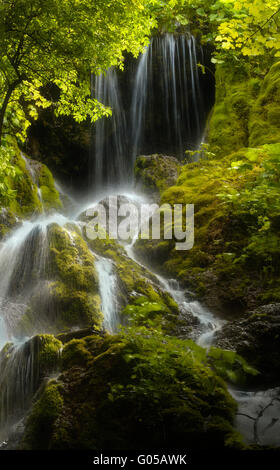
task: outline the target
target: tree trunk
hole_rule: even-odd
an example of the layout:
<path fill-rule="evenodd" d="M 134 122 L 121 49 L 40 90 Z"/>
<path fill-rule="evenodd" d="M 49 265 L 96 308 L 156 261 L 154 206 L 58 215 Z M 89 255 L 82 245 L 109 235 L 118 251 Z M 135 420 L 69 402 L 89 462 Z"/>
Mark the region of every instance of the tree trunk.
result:
<path fill-rule="evenodd" d="M 11 84 L 9 86 L 4 99 L 2 106 L 0 110 L 0 148 L 2 144 L 3 129 L 5 114 L 12 94 L 15 89 L 21 82 L 21 80 L 17 79 L 19 80 L 15 81 Z"/>

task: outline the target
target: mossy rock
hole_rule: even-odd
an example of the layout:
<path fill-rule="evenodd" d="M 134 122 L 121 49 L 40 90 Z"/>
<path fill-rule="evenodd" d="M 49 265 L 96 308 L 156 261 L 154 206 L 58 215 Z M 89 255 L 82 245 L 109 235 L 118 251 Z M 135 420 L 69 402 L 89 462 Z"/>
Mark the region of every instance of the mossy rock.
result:
<path fill-rule="evenodd" d="M 248 146 L 249 138 L 249 120 L 251 109 L 256 99 L 260 85 L 261 79 L 257 77 L 252 77 L 250 69 L 245 65 L 238 66 L 231 63 L 225 63 L 216 67 L 216 99 L 214 109 L 209 123 L 208 138 L 211 150 L 218 156 L 229 154 L 243 147 Z"/>
<path fill-rule="evenodd" d="M 263 65 L 261 72 L 243 63 L 238 65 L 231 63 L 224 63 L 216 68 L 216 100 L 213 112 L 209 122 L 208 139 L 211 150 L 218 156 L 229 154 L 243 147 L 253 147 L 280 142 L 280 116 L 279 112 L 280 98 L 280 81 L 279 76 L 280 62 L 276 62 L 270 67 L 266 68 L 266 64 Z"/>
<path fill-rule="evenodd" d="M 94 264 L 95 258 L 85 242 L 79 233 L 70 227 L 66 228 L 62 228 L 55 224 L 48 227 L 48 235 L 50 246 L 50 278 L 54 280 L 50 286 L 51 293 L 59 311 L 61 312 L 60 320 L 67 326 L 71 326 L 75 325 L 81 327 L 93 325 L 100 327 L 103 319 L 100 309 L 100 302 L 98 280 L 98 276 Z"/>
<path fill-rule="evenodd" d="M 37 330 L 55 334 L 66 331 L 73 327 L 78 328 L 93 327 L 100 330 L 103 320 L 103 316 L 100 309 L 101 305 L 98 276 L 95 267 L 95 258 L 82 237 L 77 227 L 68 226 L 63 228 L 56 224 L 50 224 L 47 229 L 44 268 L 40 274 L 34 281 L 34 285 L 31 291 L 26 310 L 15 329 L 15 334 L 22 336 L 34 334 Z"/>
<path fill-rule="evenodd" d="M 245 449 L 241 437 L 233 428 L 232 424 L 236 410 L 236 404 L 228 392 L 225 384 L 208 365 L 204 350 L 193 343 L 170 338 L 144 329 L 127 331 L 123 334 L 103 339 L 92 337 L 72 341 L 64 347 L 64 371 L 57 382 L 52 381 L 48 384 L 35 404 L 27 421 L 24 438 L 22 444 L 22 449 L 66 449 L 93 450 L 103 448 L 132 450 L 171 447 L 184 448 L 187 441 L 189 449 Z"/>
<path fill-rule="evenodd" d="M 11 201 L 10 207 L 12 211 L 18 215 L 23 217 L 27 217 L 34 214 L 39 214 L 43 212 L 43 207 L 38 195 L 38 189 L 27 166 L 27 157 L 24 157 L 22 153 L 16 148 L 16 152 L 12 162 L 21 172 L 20 176 L 14 180 L 10 179 L 11 188 L 16 191 L 16 195 L 15 199 Z"/>
<path fill-rule="evenodd" d="M 55 422 L 58 418 L 63 406 L 63 398 L 61 393 L 62 387 L 55 380 L 51 380 L 47 385 L 41 395 L 40 400 L 36 402 L 28 419 L 24 439 L 22 446 L 25 449 L 39 450 L 44 449 L 48 449 L 48 442 L 52 434 Z"/>
<path fill-rule="evenodd" d="M 90 240 L 87 236 L 87 232 L 85 228 L 84 233 L 85 239 L 94 252 L 111 259 L 114 263 L 116 272 L 118 279 L 118 290 L 119 304 L 122 308 L 128 305 L 134 305 L 135 300 L 144 296 L 151 302 L 158 302 L 165 306 L 165 309 L 172 315 L 174 320 L 178 315 L 178 307 L 169 294 L 162 289 L 156 276 L 143 266 L 137 263 L 128 257 L 123 247 L 115 240 L 111 240 L 108 235 L 103 239 Z"/>
<path fill-rule="evenodd" d="M 15 142 L 10 144 L 10 150 L 12 155 L 11 162 L 15 169 L 15 176 L 7 178 L 5 183 L 8 185 L 8 189 L 14 192 L 13 197 L 7 202 L 6 206 L 15 216 L 22 217 L 28 217 L 50 211 L 54 209 L 61 209 L 62 207 L 58 192 L 55 187 L 54 179 L 50 171 L 45 165 L 33 160 L 22 153 Z"/>
<path fill-rule="evenodd" d="M 135 178 L 136 188 L 143 190 L 148 194 L 153 195 L 153 197 L 158 197 L 160 193 L 170 186 L 174 184 L 178 176 L 178 171 L 181 163 L 174 157 L 156 154 L 148 156 L 138 156 L 135 163 Z"/>
<path fill-rule="evenodd" d="M 59 193 L 56 189 L 54 179 L 49 169 L 42 163 L 39 175 L 38 182 L 41 193 L 42 200 L 43 206 L 45 211 L 49 211 L 53 209 L 62 209 L 62 203 L 60 199 Z"/>

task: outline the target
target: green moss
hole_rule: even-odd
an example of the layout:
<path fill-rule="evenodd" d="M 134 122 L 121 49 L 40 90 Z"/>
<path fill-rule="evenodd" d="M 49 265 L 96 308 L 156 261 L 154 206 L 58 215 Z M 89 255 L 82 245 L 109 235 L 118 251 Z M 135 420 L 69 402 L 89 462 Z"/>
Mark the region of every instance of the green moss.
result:
<path fill-rule="evenodd" d="M 236 404 L 228 392 L 225 384 L 216 374 L 207 360 L 206 351 L 190 341 L 184 341 L 165 336 L 157 332 L 142 328 L 126 330 L 123 334 L 104 338 L 89 337 L 76 341 L 72 341 L 64 347 L 64 372 L 60 379 L 60 384 L 50 383 L 35 405 L 27 422 L 23 448 L 74 449 L 150 449 L 168 447 L 184 448 L 187 441 L 189 449 L 222 449 L 226 446 L 235 449 L 245 448 L 238 433 L 233 429 L 232 424 L 236 410 Z"/>
<path fill-rule="evenodd" d="M 279 109 L 280 105 L 280 62 L 276 62 L 271 68 L 267 74 L 261 86 L 258 98 L 253 106 L 250 118 L 250 123 L 249 127 L 250 133 L 249 145 L 253 147 L 265 144 L 270 144 L 280 142 L 280 113 Z"/>
<path fill-rule="evenodd" d="M 35 214 L 40 214 L 44 211 L 48 211 L 52 209 L 57 209 L 62 207 L 57 190 L 56 191 L 53 176 L 46 166 L 23 155 L 14 141 L 10 143 L 9 152 L 11 155 L 11 163 L 14 168 L 14 174 L 5 179 L 5 183 L 7 190 L 12 196 L 9 200 L 5 201 L 5 206 L 10 209 L 13 214 L 22 217 L 28 217 Z M 41 191 L 40 198 L 38 192 L 39 187 Z"/>
<path fill-rule="evenodd" d="M 13 159 L 13 163 L 21 172 L 20 176 L 14 179 L 10 179 L 11 188 L 16 192 L 16 198 L 11 203 L 10 207 L 12 211 L 21 216 L 27 217 L 33 214 L 38 214 L 42 213 L 43 209 L 42 204 L 38 196 L 38 192 L 36 184 L 33 181 L 31 175 L 26 166 L 26 163 L 23 158 L 18 148 Z"/>
<path fill-rule="evenodd" d="M 137 263 L 127 256 L 123 248 L 117 241 L 109 239 L 108 235 L 104 240 L 102 239 L 91 240 L 86 237 L 86 230 L 84 234 L 90 247 L 96 252 L 113 260 L 115 264 L 115 268 L 119 279 L 119 300 L 121 305 L 125 306 L 130 303 L 134 304 L 135 298 L 140 296 L 144 296 L 152 302 L 159 302 L 166 306 L 166 308 L 174 314 L 178 314 L 178 306 L 165 291 L 164 293 L 159 285 L 158 279 L 149 270 Z"/>
<path fill-rule="evenodd" d="M 0 213 L 0 240 L 5 237 L 8 233 L 20 223 L 18 217 L 12 212 L 10 208 L 2 208 L 2 209 Z"/>
<path fill-rule="evenodd" d="M 86 367 L 92 359 L 92 355 L 89 351 L 87 347 L 87 343 L 85 339 L 78 340 L 74 339 L 66 344 L 63 349 L 62 356 L 62 366 L 64 370 L 68 369 L 74 366 L 79 366 Z"/>
<path fill-rule="evenodd" d="M 54 336 L 45 334 L 46 335 L 39 335 L 40 343 L 40 349 L 39 356 L 38 361 L 39 359 L 40 370 L 46 370 L 44 371 L 54 370 L 57 368 L 59 361 L 59 355 L 62 348 L 62 342 L 57 339 Z"/>
<path fill-rule="evenodd" d="M 47 211 L 51 209 L 58 209 L 62 207 L 62 203 L 61 203 L 58 191 L 56 190 L 54 180 L 52 174 L 46 166 L 42 164 L 39 175 L 39 181 L 38 181 L 41 192 L 43 203 L 44 209 Z"/>
<path fill-rule="evenodd" d="M 212 152 L 219 156 L 229 154 L 243 147 L 248 146 L 249 138 L 249 120 L 251 109 L 256 99 L 260 87 L 261 79 L 256 77 L 252 77 L 249 68 L 242 64 L 241 68 L 231 63 L 227 64 L 219 65 L 216 70 L 216 101 L 212 116 L 210 120 L 209 129 L 209 141 Z"/>
<path fill-rule="evenodd" d="M 100 310 L 100 298 L 98 292 L 98 277 L 94 265 L 95 258 L 85 242 L 77 232 L 71 231 L 71 227 L 66 228 L 62 228 L 57 225 L 53 225 L 48 229 L 48 234 L 50 242 L 50 261 L 51 277 L 58 279 L 51 284 L 51 291 L 59 310 L 61 311 L 60 320 L 68 326 L 73 325 L 85 326 L 92 325 L 100 328 L 102 321 L 102 316 Z"/>
<path fill-rule="evenodd" d="M 68 287 L 63 283 L 58 281 L 51 284 L 51 293 L 53 297 L 53 301 L 55 302 L 57 311 L 59 312 L 59 316 L 56 320 L 57 329 L 58 329 L 75 326 L 84 327 L 89 326 L 93 326 L 97 329 L 101 327 L 103 320 L 103 315 L 101 314 L 100 307 L 101 301 L 98 293 L 94 294 L 87 291 L 82 291 Z"/>
<path fill-rule="evenodd" d="M 54 424 L 62 409 L 64 401 L 61 392 L 61 385 L 52 380 L 48 383 L 40 397 L 40 398 L 35 404 L 30 415 L 27 420 L 26 427 L 26 431 L 23 444 L 22 444 L 25 449 L 39 450 L 48 449 L 49 445 L 49 441 L 54 428 Z"/>
<path fill-rule="evenodd" d="M 156 154 L 149 156 L 141 156 L 137 157 L 135 165 L 135 172 L 136 184 L 141 186 L 147 193 L 160 193 L 176 181 L 180 164 L 178 160 L 173 157 L 171 157 Z"/>
<path fill-rule="evenodd" d="M 98 277 L 94 267 L 95 257 L 88 248 L 86 243 L 77 232 L 68 230 L 57 225 L 53 225 L 48 229 L 48 234 L 50 241 L 51 262 L 54 272 L 59 275 L 59 278 L 69 286 L 79 290 L 93 291 L 97 291 L 98 287 Z"/>

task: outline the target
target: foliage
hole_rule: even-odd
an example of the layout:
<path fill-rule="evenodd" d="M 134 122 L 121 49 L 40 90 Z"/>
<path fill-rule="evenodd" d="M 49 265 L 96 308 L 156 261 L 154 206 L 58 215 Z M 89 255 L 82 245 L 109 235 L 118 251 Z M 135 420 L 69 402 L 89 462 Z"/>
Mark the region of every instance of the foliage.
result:
<path fill-rule="evenodd" d="M 280 40 L 279 17 L 280 10 L 278 0 L 205 0 L 149 0 L 147 4 L 152 13 L 156 16 L 159 28 L 163 30 L 174 31 L 180 24 L 180 28 L 188 26 L 196 34 L 202 37 L 203 41 L 212 42 L 219 53 L 213 59 L 213 63 L 220 63 L 231 56 L 236 60 L 240 55 L 253 57 L 258 56 L 265 57 L 266 53 L 276 57 L 280 57 Z"/>
<path fill-rule="evenodd" d="M 26 426 L 24 444 L 25 448 L 76 449 L 95 449 L 102 448 L 125 449 L 143 449 L 162 448 L 168 445 L 183 448 L 187 441 L 190 448 L 245 448 L 240 436 L 232 427 L 236 404 L 228 392 L 225 384 L 213 369 L 207 358 L 206 351 L 190 341 L 183 341 L 163 335 L 160 331 L 142 328 L 128 328 L 118 335 L 104 337 L 90 336 L 78 341 L 74 340 L 65 345 L 62 355 L 64 368 L 57 387 L 51 392 L 59 391 L 64 403 L 60 409 L 56 406 L 50 407 L 55 413 L 49 413 L 49 394 L 44 392 L 34 406 Z M 39 432 L 50 414 L 52 428 L 47 427 L 48 433 L 44 436 Z M 52 393 L 51 403 L 61 403 L 59 397 Z M 54 388 L 54 382 L 49 383 Z"/>
<path fill-rule="evenodd" d="M 219 22 L 218 29 L 218 33 L 215 39 L 219 44 L 221 50 L 228 51 L 232 50 L 238 54 L 240 51 L 243 56 L 262 56 L 270 52 L 277 57 L 280 57 L 280 31 L 279 27 L 280 9 L 278 0 L 223 0 L 215 3 L 216 15 L 215 21 Z M 227 13 L 224 18 L 220 17 L 220 13 L 217 7 L 219 3 Z"/>
<path fill-rule="evenodd" d="M 224 185 L 225 192 L 218 194 L 229 208 L 230 212 L 237 218 L 243 226 L 249 218 L 250 222 L 247 228 L 249 237 L 247 246 L 242 252 L 240 257 L 237 257 L 233 262 L 252 265 L 261 269 L 266 276 L 279 273 L 280 240 L 278 234 L 278 223 L 280 208 L 280 184 L 280 144 L 266 145 L 261 149 L 250 149 L 245 153 L 245 159 L 231 162 L 230 171 L 240 173 L 256 171 L 256 176 L 253 180 L 249 180 L 245 187 L 239 189 Z"/>
<path fill-rule="evenodd" d="M 0 58 L 0 136 L 2 132 L 2 123 L 5 127 L 5 132 L 13 132 L 20 138 L 24 138 L 31 119 L 37 118 L 38 108 L 45 108 L 53 105 L 58 115 L 72 115 L 79 122 L 90 116 L 92 121 L 103 115 L 110 115 L 110 110 L 91 98 L 90 81 L 90 72 L 97 74 L 103 72 L 111 66 L 122 66 L 124 50 L 137 55 L 147 43 L 147 37 L 154 22 L 144 10 L 142 0 L 117 0 L 113 2 L 86 0 L 7 0 L 0 3 Z M 51 94 L 46 94 L 41 88 L 51 83 L 58 88 L 57 98 L 53 99 Z"/>
<path fill-rule="evenodd" d="M 157 301 L 153 301 L 145 296 L 142 296 L 137 298 L 123 309 L 122 314 L 124 317 L 129 319 L 129 324 L 136 326 L 143 326 L 160 330 L 162 329 L 164 330 L 171 331 L 174 326 L 178 321 L 178 317 L 164 302 L 163 304 L 163 299 L 158 299 Z M 170 306 L 176 311 L 176 306 Z"/>
<path fill-rule="evenodd" d="M 14 155 L 12 146 L 2 146 L 0 150 L 0 198 L 1 204 L 5 206 L 9 204 L 16 196 L 16 191 L 11 188 L 10 181 L 11 178 L 15 180 L 21 176 L 21 170 L 16 166 L 11 163 L 12 158 Z"/>

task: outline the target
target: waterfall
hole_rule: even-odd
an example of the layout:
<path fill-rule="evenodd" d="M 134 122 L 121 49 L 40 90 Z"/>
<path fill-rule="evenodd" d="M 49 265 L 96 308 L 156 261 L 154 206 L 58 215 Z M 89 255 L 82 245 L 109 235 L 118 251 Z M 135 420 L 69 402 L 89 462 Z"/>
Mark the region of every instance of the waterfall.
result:
<path fill-rule="evenodd" d="M 3 440 L 9 432 L 11 425 L 16 423 L 21 418 L 23 413 L 30 407 L 31 400 L 39 385 L 39 379 L 38 358 L 39 346 L 38 341 L 31 340 L 21 344 L 9 344 L 0 352 L 0 439 Z"/>
<path fill-rule="evenodd" d="M 0 326 L 0 347 L 13 338 L 14 329 L 20 318 L 26 311 L 28 301 L 34 291 L 40 291 L 39 283 L 42 279 L 46 279 L 47 275 L 47 262 L 49 251 L 48 228 L 51 224 L 56 223 L 63 226 L 70 220 L 60 214 L 55 214 L 51 216 L 40 218 L 33 222 L 27 221 L 23 222 L 21 226 L 13 232 L 7 240 L 2 245 L 0 251 L 0 309 L 1 313 Z"/>
<path fill-rule="evenodd" d="M 118 314 L 117 286 L 117 277 L 114 271 L 114 266 L 112 261 L 106 258 L 97 257 L 98 258 L 95 264 L 98 273 L 99 281 L 99 286 L 101 301 L 101 310 L 103 314 L 104 318 L 104 328 L 110 333 L 116 333 L 120 322 Z"/>
<path fill-rule="evenodd" d="M 96 123 L 93 135 L 92 155 L 93 187 L 95 191 L 102 187 L 115 185 L 126 186 L 132 182 L 135 157 L 139 154 L 165 153 L 184 158 L 185 150 L 197 148 L 201 140 L 208 112 L 210 108 L 209 99 L 202 87 L 203 75 L 200 70 L 199 63 L 204 63 L 205 57 L 203 49 L 192 36 L 165 34 L 152 38 L 150 44 L 136 62 L 129 62 L 125 73 L 112 68 L 92 80 L 92 93 L 96 99 L 112 108 L 112 117 L 102 119 Z"/>
<path fill-rule="evenodd" d="M 112 183 L 116 181 L 123 181 L 128 175 L 127 169 L 124 158 L 127 153 L 127 125 L 118 78 L 116 70 L 113 68 L 107 71 L 106 75 L 100 75 L 95 78 L 95 95 L 96 99 L 104 104 L 109 105 L 112 109 L 112 116 L 109 123 L 107 118 L 97 121 L 95 135 L 95 154 L 94 177 L 95 189 L 104 188 L 104 184 Z"/>

